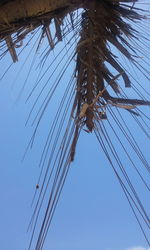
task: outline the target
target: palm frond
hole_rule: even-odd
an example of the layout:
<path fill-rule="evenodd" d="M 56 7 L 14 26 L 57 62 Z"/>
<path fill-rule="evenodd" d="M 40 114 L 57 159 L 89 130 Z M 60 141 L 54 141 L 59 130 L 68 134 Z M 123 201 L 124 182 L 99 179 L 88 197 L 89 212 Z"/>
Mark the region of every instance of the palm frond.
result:
<path fill-rule="evenodd" d="M 39 195 L 36 199 L 33 215 L 30 224 L 33 228 L 29 249 L 31 249 L 33 243 L 36 237 L 36 241 L 34 249 L 39 250 L 43 249 L 45 240 L 58 202 L 70 168 L 70 164 L 75 160 L 76 147 L 81 133 L 85 132 L 94 133 L 108 161 L 116 176 L 134 214 L 145 238 L 148 244 L 150 244 L 146 231 L 150 227 L 148 214 L 133 184 L 122 159 L 119 154 L 118 147 L 121 149 L 129 163 L 133 167 L 148 192 L 150 188 L 143 176 L 141 171 L 135 163 L 132 154 L 136 156 L 142 166 L 149 175 L 150 169 L 150 165 L 143 153 L 141 148 L 130 131 L 129 126 L 123 116 L 122 111 L 127 111 L 133 120 L 142 130 L 149 140 L 149 118 L 140 109 L 142 105 L 149 106 L 150 102 L 138 88 L 144 89 L 145 93 L 149 96 L 141 82 L 133 77 L 131 67 L 135 69 L 148 80 L 150 79 L 150 73 L 146 66 L 149 65 L 149 39 L 146 32 L 150 35 L 149 26 L 145 26 L 146 31 L 141 31 L 136 27 L 142 23 L 147 21 L 146 12 L 136 6 L 137 1 L 129 0 L 96 0 L 90 1 L 83 0 L 79 1 L 66 1 L 64 7 L 54 9 L 47 13 L 7 24 L 0 25 L 0 41 L 2 45 L 1 59 L 9 50 L 14 63 L 18 60 L 17 51 L 17 45 L 31 32 L 36 32 L 37 27 L 41 27 L 41 33 L 36 48 L 37 53 L 45 36 L 48 42 L 48 47 L 42 52 L 41 67 L 43 69 L 49 57 L 49 53 L 53 50 L 57 50 L 57 44 L 59 44 L 67 38 L 67 44 L 63 47 L 68 49 L 69 58 L 64 63 L 65 53 L 62 56 L 63 48 L 58 55 L 59 60 L 45 84 L 43 84 L 38 94 L 36 92 L 45 75 L 55 63 L 56 57 L 50 66 L 47 67 L 42 76 L 40 74 L 27 100 L 32 100 L 34 93 L 36 97 L 29 115 L 29 121 L 31 118 L 35 109 L 37 111 L 33 120 L 34 131 L 29 144 L 28 148 L 33 146 L 42 119 L 51 102 L 52 97 L 62 81 L 64 76 L 69 68 L 70 64 L 74 61 L 74 70 L 65 90 L 53 121 L 44 146 L 40 162 L 41 170 L 40 176 L 37 185 L 39 190 Z M 128 97 L 125 93 L 126 88 L 131 88 L 135 91 L 136 97 L 134 98 Z M 54 74 L 57 75 L 52 86 L 47 90 L 51 79 Z M 42 215 L 42 223 L 38 231 L 38 223 L 40 215 Z M 118 144 L 116 146 L 111 137 L 112 133 Z M 144 54 L 143 64 L 138 61 L 142 58 Z M 8 1 L 3 1 L 2 6 L 6 5 Z M 63 68 L 59 68 L 63 61 Z M 37 108 L 38 102 L 40 103 L 39 109 Z M 125 143 L 131 148 L 129 153 L 128 147 Z M 126 66 L 127 62 L 130 67 Z M 46 209 L 44 205 L 46 201 Z"/>

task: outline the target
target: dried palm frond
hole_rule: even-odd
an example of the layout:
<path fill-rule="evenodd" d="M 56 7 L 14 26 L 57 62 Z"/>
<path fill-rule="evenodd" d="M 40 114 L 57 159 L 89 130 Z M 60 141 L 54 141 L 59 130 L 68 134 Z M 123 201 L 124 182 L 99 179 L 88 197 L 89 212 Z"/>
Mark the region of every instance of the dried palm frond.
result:
<path fill-rule="evenodd" d="M 35 249 L 38 250 L 43 249 L 44 244 L 56 207 L 61 194 L 71 163 L 75 158 L 76 147 L 80 134 L 85 131 L 89 133 L 94 132 L 102 150 L 103 150 L 118 180 L 148 244 L 150 244 L 148 237 L 145 232 L 150 225 L 148 214 L 138 194 L 133 185 L 122 159 L 119 154 L 118 148 L 112 140 L 111 133 L 115 136 L 117 142 L 124 153 L 129 163 L 135 170 L 147 190 L 150 189 L 141 172 L 135 163 L 132 155 L 133 151 L 139 161 L 149 174 L 150 166 L 140 147 L 130 131 L 129 127 L 120 111 L 126 110 L 142 129 L 149 139 L 149 134 L 147 130 L 150 126 L 145 122 L 150 120 L 137 106 L 150 105 L 150 101 L 146 99 L 137 87 L 139 81 L 133 77 L 129 67 L 126 66 L 126 61 L 136 69 L 148 80 L 150 74 L 146 67 L 148 65 L 149 56 L 145 51 L 150 49 L 149 42 L 149 38 L 136 28 L 137 24 L 147 21 L 146 14 L 142 9 L 136 7 L 136 1 L 130 0 L 95 0 L 91 1 L 85 0 L 81 1 L 60 1 L 60 6 L 56 5 L 46 13 L 40 14 L 15 21 L 8 20 L 3 16 L 4 23 L 0 24 L 0 41 L 2 45 L 1 58 L 9 51 L 14 63 L 18 60 L 17 51 L 17 44 L 21 41 L 32 31 L 36 32 L 36 27 L 42 27 L 41 32 L 36 49 L 37 52 L 44 37 L 46 37 L 48 42 L 48 49 L 43 52 L 42 67 L 45 65 L 50 51 L 58 48 L 56 44 L 68 38 L 67 45 L 69 57 L 57 75 L 58 69 L 65 56 L 65 52 L 48 79 L 42 86 L 33 103 L 33 107 L 29 116 L 30 120 L 38 101 L 40 102 L 39 108 L 33 120 L 34 130 L 29 146 L 33 145 L 39 126 L 44 115 L 56 90 L 63 78 L 69 68 L 70 63 L 75 60 L 75 69 L 64 93 L 53 121 L 43 149 L 40 163 L 41 169 L 41 173 L 37 186 L 40 191 L 36 201 L 31 224 L 33 228 L 29 249 L 31 248 L 38 229 L 38 217 L 42 214 L 42 224 L 38 233 Z M 28 99 L 32 101 L 33 96 L 47 72 L 56 60 L 45 70 L 42 76 L 40 75 L 30 94 Z M 125 88 L 132 88 L 135 90 L 136 98 L 128 98 L 125 93 Z M 49 90 L 47 88 L 52 77 L 55 73 L 57 76 Z M 142 57 L 144 53 L 146 66 L 143 66 L 138 59 Z M 129 144 L 132 152 L 129 152 L 122 139 Z M 145 121 L 141 120 L 141 115 L 144 115 Z M 43 204 L 44 199 L 47 203 L 45 208 Z M 6 1 L 1 5 L 5 8 Z M 60 58 L 63 48 L 58 55 Z M 119 132 L 123 135 L 123 139 L 120 137 Z M 141 83 L 140 88 L 144 88 Z M 150 31 L 148 27 L 148 35 Z"/>

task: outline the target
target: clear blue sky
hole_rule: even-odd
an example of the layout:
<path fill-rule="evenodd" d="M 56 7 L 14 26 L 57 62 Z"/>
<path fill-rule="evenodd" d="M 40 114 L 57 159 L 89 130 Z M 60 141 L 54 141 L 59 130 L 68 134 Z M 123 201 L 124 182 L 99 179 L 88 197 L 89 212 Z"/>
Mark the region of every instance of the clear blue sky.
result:
<path fill-rule="evenodd" d="M 123 250 L 130 248 L 134 250 L 148 250 L 146 243 L 129 206 L 115 176 L 106 159 L 94 135 L 92 134 L 83 133 L 78 142 L 75 160 L 72 165 L 60 200 L 45 244 L 44 250 Z M 32 133 L 32 129 L 30 125 L 25 127 L 26 120 L 31 107 L 31 103 L 25 104 L 26 98 L 34 83 L 34 78 L 38 71 L 34 71 L 27 84 L 21 97 L 18 100 L 19 89 L 22 85 L 28 66 L 28 62 L 21 74 L 16 80 L 14 84 L 15 75 L 21 64 L 20 62 L 13 66 L 0 84 L 0 119 L 1 123 L 0 136 L 0 194 L 1 200 L 0 211 L 0 244 L 2 250 L 26 250 L 28 246 L 30 237 L 30 232 L 26 233 L 32 213 L 32 210 L 30 206 L 39 174 L 40 170 L 38 164 L 43 141 L 42 132 L 48 131 L 47 126 L 47 117 L 42 124 L 41 130 L 39 138 L 35 144 L 33 150 L 28 153 L 23 163 L 21 163 L 21 159 L 28 142 Z M 136 132 L 132 125 L 131 131 L 141 144 L 144 152 L 147 156 L 147 160 L 150 162 L 149 148 L 150 146 L 148 139 L 137 129 Z M 139 183 L 137 186 L 144 202 L 149 211 L 148 191 L 146 193 Z M 11 61 L 8 54 L 0 65 L 3 72 Z M 134 171 L 131 170 L 130 175 L 134 180 Z M 128 115 L 125 117 L 130 124 L 131 120 Z M 134 246 L 143 246 L 143 248 L 137 248 L 133 249 Z M 139 163 L 136 158 L 134 160 L 137 166 Z M 148 114 L 148 108 L 142 110 Z M 139 76 L 145 83 L 145 79 Z"/>

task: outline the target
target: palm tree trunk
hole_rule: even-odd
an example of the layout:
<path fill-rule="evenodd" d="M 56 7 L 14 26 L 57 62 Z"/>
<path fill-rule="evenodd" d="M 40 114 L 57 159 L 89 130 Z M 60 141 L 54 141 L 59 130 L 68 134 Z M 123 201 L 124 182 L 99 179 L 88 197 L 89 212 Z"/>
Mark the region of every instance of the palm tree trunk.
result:
<path fill-rule="evenodd" d="M 49 12 L 55 11 L 61 9 L 68 8 L 74 6 L 74 4 L 79 3 L 82 1 L 80 0 L 71 1 L 67 0 L 61 0 L 57 1 L 49 0 L 10 0 L 11 1 L 5 0 L 0 3 L 0 24 L 8 24 L 12 25 L 11 24 L 19 20 L 26 19 L 36 16 L 40 16 Z"/>
<path fill-rule="evenodd" d="M 41 24 L 41 19 L 43 16 L 48 14 L 49 18 L 53 17 L 59 13 L 62 15 L 74 10 L 78 5 L 78 8 L 83 1 L 81 0 L 72 0 L 74 1 L 66 0 L 61 0 L 57 1 L 51 0 L 4 0 L 0 2 L 0 40 L 9 34 L 14 33 L 17 29 L 23 27 L 21 26 L 27 25 L 34 26 L 34 29 L 37 22 Z"/>

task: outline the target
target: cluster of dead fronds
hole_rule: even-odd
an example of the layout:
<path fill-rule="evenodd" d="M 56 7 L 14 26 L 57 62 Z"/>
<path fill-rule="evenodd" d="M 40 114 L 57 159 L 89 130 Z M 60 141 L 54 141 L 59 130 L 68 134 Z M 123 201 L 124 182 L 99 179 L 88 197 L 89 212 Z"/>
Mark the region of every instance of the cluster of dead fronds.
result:
<path fill-rule="evenodd" d="M 50 102 L 51 98 L 65 73 L 70 62 L 75 59 L 76 65 L 71 79 L 62 98 L 43 150 L 40 164 L 42 168 L 43 181 L 39 180 L 38 186 L 40 190 L 36 203 L 34 213 L 31 222 L 33 226 L 33 231 L 29 248 L 31 248 L 36 229 L 38 219 L 47 190 L 51 187 L 47 199 L 47 205 L 43 215 L 44 216 L 42 225 L 40 229 L 35 249 L 38 250 L 42 249 L 63 187 L 72 161 L 74 160 L 77 143 L 80 133 L 84 131 L 89 133 L 94 132 L 116 176 L 136 218 L 148 244 L 150 244 L 145 232 L 145 227 L 149 229 L 150 221 L 148 215 L 131 181 L 117 149 L 113 143 L 109 134 L 108 127 L 115 136 L 129 163 L 134 169 L 145 187 L 149 191 L 150 189 L 141 172 L 135 164 L 132 155 L 133 151 L 139 161 L 149 174 L 150 166 L 137 142 L 130 132 L 128 125 L 121 114 L 120 110 L 126 110 L 137 123 L 144 133 L 149 138 L 148 130 L 149 126 L 146 121 L 150 119 L 140 110 L 138 106 L 145 105 L 150 105 L 150 101 L 145 98 L 137 87 L 138 84 L 143 85 L 133 78 L 129 68 L 124 65 L 121 57 L 136 69 L 139 73 L 144 75 L 145 79 L 149 79 L 149 70 L 147 70 L 149 57 L 146 51 L 150 49 L 148 35 L 150 35 L 150 31 L 147 25 L 145 34 L 138 29 L 138 24 L 147 22 L 146 13 L 141 9 L 136 7 L 136 1 L 132 0 L 95 0 L 91 1 L 81 0 L 79 1 L 72 1 L 70 6 L 67 0 L 62 8 L 62 1 L 60 7 L 52 10 L 45 14 L 34 16 L 11 22 L 0 24 L 0 41 L 2 45 L 2 58 L 8 50 L 14 62 L 18 60 L 16 50 L 17 46 L 21 46 L 23 41 L 27 34 L 41 26 L 41 33 L 37 47 L 37 52 L 43 38 L 46 37 L 49 43 L 49 50 L 45 56 L 46 60 L 50 51 L 55 48 L 57 43 L 61 41 L 66 37 L 71 34 L 71 39 L 76 37 L 75 41 L 74 50 L 70 55 L 70 61 L 64 65 L 62 72 L 60 72 L 58 79 L 47 94 L 39 109 L 38 113 L 35 119 L 37 122 L 30 144 L 32 145 L 43 115 Z M 129 88 L 132 87 L 139 98 L 132 99 L 127 97 L 122 86 L 118 83 L 121 79 L 125 87 Z M 118 133 L 122 133 L 126 142 L 132 148 L 130 153 L 122 140 Z M 50 82 L 48 81 L 44 86 L 34 104 L 34 108 L 44 88 Z M 143 54 L 145 67 L 139 62 L 138 58 L 142 58 Z M 64 27 L 65 20 L 71 17 L 67 27 Z M 55 28 L 53 33 L 50 24 L 53 23 Z M 54 74 L 59 64 L 58 64 L 52 74 Z M 45 173 L 43 169 L 46 164 Z M 8 1 L 4 1 L 4 6 Z"/>

